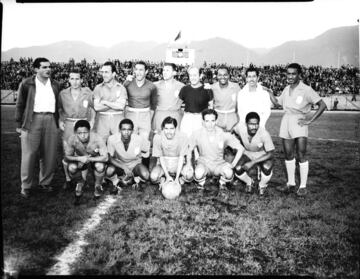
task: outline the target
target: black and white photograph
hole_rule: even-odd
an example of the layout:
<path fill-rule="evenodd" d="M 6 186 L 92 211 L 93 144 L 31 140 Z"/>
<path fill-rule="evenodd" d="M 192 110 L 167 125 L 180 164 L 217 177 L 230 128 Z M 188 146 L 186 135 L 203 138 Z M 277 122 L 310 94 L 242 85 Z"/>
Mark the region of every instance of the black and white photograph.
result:
<path fill-rule="evenodd" d="M 360 278 L 360 127 L 359 17 L 360 3 L 356 0 L 201 2 L 44 2 L 2 0 L 1 67 L 1 168 L 2 276 L 7 279 L 25 276 L 226 275 L 258 277 Z"/>

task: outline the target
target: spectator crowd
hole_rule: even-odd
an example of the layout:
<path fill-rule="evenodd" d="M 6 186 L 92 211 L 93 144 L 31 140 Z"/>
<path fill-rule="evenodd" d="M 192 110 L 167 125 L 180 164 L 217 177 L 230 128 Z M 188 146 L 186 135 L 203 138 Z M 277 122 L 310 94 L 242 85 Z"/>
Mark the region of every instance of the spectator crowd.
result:
<path fill-rule="evenodd" d="M 333 94 L 359 94 L 359 68 L 347 65 L 340 68 L 327 68 L 320 66 L 311 66 L 307 67 L 303 66 L 303 79 L 304 83 L 309 85 L 323 97 Z M 78 63 L 71 59 L 66 63 L 52 63 L 52 77 L 60 83 L 63 88 L 69 87 L 68 74 L 70 68 L 79 68 L 83 76 L 83 85 L 93 90 L 97 84 L 103 81 L 99 71 L 102 64 L 96 61 L 88 62 L 85 59 Z M 17 90 L 22 79 L 31 76 L 33 73 L 32 66 L 33 58 L 20 58 L 19 61 L 10 60 L 1 62 L 1 89 L 10 90 Z M 271 65 L 260 66 L 256 65 L 260 70 L 260 82 L 265 86 L 273 90 L 275 95 L 279 95 L 286 85 L 286 65 Z M 117 71 L 116 79 L 121 83 L 125 81 L 127 75 L 132 73 L 132 66 L 136 60 L 122 61 L 114 60 Z M 230 80 L 237 83 L 242 87 L 246 84 L 245 76 L 246 65 L 236 66 L 228 65 L 231 77 Z M 205 61 L 201 69 L 203 82 L 207 82 L 211 84 L 216 81 L 216 72 L 219 64 L 214 63 L 208 65 Z M 162 79 L 162 67 L 165 62 L 157 62 L 145 61 L 149 66 L 147 79 L 151 81 L 157 81 Z M 188 67 L 179 65 L 176 79 L 186 84 L 189 83 L 187 72 Z"/>

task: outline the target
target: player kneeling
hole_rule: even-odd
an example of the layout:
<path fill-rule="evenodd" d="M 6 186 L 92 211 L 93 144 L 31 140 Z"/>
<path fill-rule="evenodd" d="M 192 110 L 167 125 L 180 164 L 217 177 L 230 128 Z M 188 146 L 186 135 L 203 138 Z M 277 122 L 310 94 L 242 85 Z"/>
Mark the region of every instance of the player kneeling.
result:
<path fill-rule="evenodd" d="M 76 202 L 78 202 L 81 195 L 82 195 L 85 179 L 81 174 L 81 172 L 91 166 L 94 171 L 95 181 L 95 187 L 94 196 L 97 197 L 101 188 L 101 183 L 105 174 L 105 168 L 108 158 L 106 145 L 102 138 L 97 134 L 93 132 L 90 132 L 90 123 L 86 120 L 78 120 L 74 126 L 74 132 L 65 143 L 64 149 L 65 151 L 65 160 L 68 166 L 68 170 L 71 178 L 77 181 L 75 193 L 77 198 Z"/>
<path fill-rule="evenodd" d="M 238 162 L 242 154 L 244 149 L 234 135 L 224 131 L 220 128 L 216 126 L 217 112 L 212 109 L 205 109 L 202 113 L 203 127 L 193 133 L 190 139 L 189 155 L 197 146 L 199 153 L 199 157 L 196 162 L 194 177 L 195 180 L 198 184 L 198 189 L 203 189 L 207 176 L 220 176 L 219 185 L 219 190 L 227 190 L 226 183 L 232 181 L 234 174 L 234 168 Z M 227 162 L 223 159 L 224 155 L 224 150 L 227 145 L 238 150 L 232 163 Z"/>
<path fill-rule="evenodd" d="M 149 180 L 149 170 L 142 162 L 142 158 L 148 158 L 149 156 L 150 142 L 146 139 L 136 134 L 133 134 L 134 124 L 130 119 L 123 119 L 119 124 L 119 129 L 120 133 L 112 135 L 108 138 L 107 147 L 109 155 L 109 164 L 106 170 L 106 179 L 112 182 L 112 188 L 111 193 L 116 194 L 121 188 L 121 186 L 128 186 L 132 185 L 136 189 L 139 185 L 140 181 L 144 182 Z"/>
<path fill-rule="evenodd" d="M 246 183 L 246 192 L 251 193 L 254 187 L 254 181 L 248 174 L 250 170 L 257 166 L 259 166 L 261 170 L 261 178 L 259 184 L 259 194 L 264 195 L 268 183 L 272 176 L 273 161 L 272 159 L 275 148 L 270 135 L 266 129 L 262 127 L 259 127 L 260 119 L 259 115 L 255 112 L 251 112 L 246 115 L 245 123 L 247 124 L 240 123 L 233 129 L 239 136 L 245 149 L 243 156 L 240 159 L 235 169 L 235 175 L 242 181 Z"/>
<path fill-rule="evenodd" d="M 188 157 L 187 164 L 185 164 L 185 156 L 188 150 L 188 139 L 186 135 L 177 130 L 177 120 L 169 116 L 164 119 L 161 126 L 162 130 L 160 134 L 155 135 L 153 141 L 153 157 L 157 157 L 157 165 L 152 170 L 150 176 L 151 182 L 155 184 L 159 184 L 159 188 L 160 190 L 165 181 L 168 182 L 173 181 L 180 185 L 184 184 L 186 182 L 191 182 L 193 178 L 193 169 Z"/>

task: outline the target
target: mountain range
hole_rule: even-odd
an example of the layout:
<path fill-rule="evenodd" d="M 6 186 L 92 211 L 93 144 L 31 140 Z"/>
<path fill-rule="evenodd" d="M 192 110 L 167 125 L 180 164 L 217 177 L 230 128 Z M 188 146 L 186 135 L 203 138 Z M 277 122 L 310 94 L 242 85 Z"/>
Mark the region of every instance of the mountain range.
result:
<path fill-rule="evenodd" d="M 359 27 L 357 25 L 333 28 L 312 39 L 297 41 L 290 41 L 269 49 L 261 48 L 255 49 L 247 48 L 240 44 L 230 40 L 218 37 L 200 41 L 191 41 L 187 47 L 195 49 L 196 57 L 196 64 L 202 64 L 204 60 L 208 63 L 226 63 L 232 65 L 237 65 L 246 64 L 251 62 L 257 65 L 265 65 L 286 64 L 290 62 L 295 61 L 306 66 L 313 65 L 320 65 L 326 67 L 336 67 L 340 65 L 348 64 L 359 67 Z M 143 42 L 129 41 L 119 43 L 110 47 L 98 47 L 79 41 L 62 41 L 57 43 L 41 46 L 34 46 L 22 48 L 13 48 L 6 51 L 2 52 L 2 61 L 7 61 L 11 59 L 17 60 L 21 57 L 36 57 L 40 56 L 49 58 L 51 61 L 62 62 L 67 62 L 70 58 L 74 58 L 76 62 L 80 62 L 84 58 L 90 62 L 94 60 L 101 63 L 109 59 L 129 60 L 136 59 L 140 59 L 158 62 L 165 60 L 165 52 L 168 46 L 167 43 L 158 43 L 151 41 Z"/>

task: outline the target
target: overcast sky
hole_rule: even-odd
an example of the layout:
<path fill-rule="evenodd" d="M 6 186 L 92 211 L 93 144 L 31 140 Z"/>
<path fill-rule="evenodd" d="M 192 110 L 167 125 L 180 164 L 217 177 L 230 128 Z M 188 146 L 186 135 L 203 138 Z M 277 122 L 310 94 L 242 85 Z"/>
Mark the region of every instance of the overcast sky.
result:
<path fill-rule="evenodd" d="M 294 2 L 282 3 L 157 3 L 55 3 L 48 4 L 36 3 L 23 4 L 17 3 L 13 0 L 2 0 L 3 5 L 2 46 L 3 51 L 16 47 L 24 47 L 36 45 L 43 45 L 64 40 L 80 40 L 96 46 L 102 46 L 109 47 L 117 43 L 128 40 L 143 41 L 153 41 L 161 43 L 167 43 L 172 41 L 181 29 L 183 41 L 188 42 L 216 37 L 220 37 L 232 40 L 246 47 L 253 48 L 267 48 L 277 46 L 289 40 L 303 40 L 313 38 L 333 27 L 357 25 L 360 7 L 360 0 L 316 0 L 312 2 L 298 3 Z"/>

